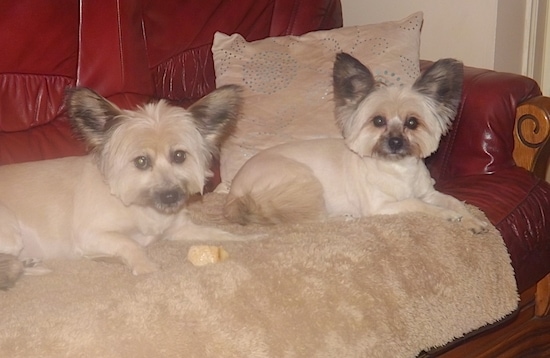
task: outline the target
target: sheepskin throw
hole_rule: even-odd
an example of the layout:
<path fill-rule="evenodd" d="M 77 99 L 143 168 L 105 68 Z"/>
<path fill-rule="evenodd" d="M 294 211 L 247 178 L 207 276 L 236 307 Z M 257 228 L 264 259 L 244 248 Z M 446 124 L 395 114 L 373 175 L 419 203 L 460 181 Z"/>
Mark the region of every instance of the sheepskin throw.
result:
<path fill-rule="evenodd" d="M 162 265 L 162 270 L 153 274 L 135 277 L 123 265 L 85 260 L 45 262 L 53 273 L 42 276 L 25 276 L 9 291 L 0 291 L 0 357 L 132 357 L 238 358 L 325 357 L 415 357 L 420 351 L 444 344 L 475 329 L 503 318 L 517 307 L 518 298 L 513 271 L 507 251 L 499 234 L 492 226 L 487 234 L 473 235 L 457 224 L 417 214 L 373 217 L 359 220 L 334 220 L 329 222 L 270 227 L 233 225 L 225 222 L 221 215 L 224 194 L 209 194 L 189 207 L 196 222 L 207 223 L 238 234 L 265 234 L 262 240 L 207 244 L 223 245 L 229 256 L 225 261 L 204 266 L 195 266 L 187 260 L 188 248 L 199 243 L 160 241 L 146 249 L 150 257 Z M 484 215 L 472 207 L 476 215 Z"/>

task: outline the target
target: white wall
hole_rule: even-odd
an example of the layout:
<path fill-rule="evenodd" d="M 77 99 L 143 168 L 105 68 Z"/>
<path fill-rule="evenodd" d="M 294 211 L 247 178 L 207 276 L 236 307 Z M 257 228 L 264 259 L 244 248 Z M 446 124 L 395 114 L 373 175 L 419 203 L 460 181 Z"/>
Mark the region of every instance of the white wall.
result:
<path fill-rule="evenodd" d="M 452 57 L 462 60 L 466 65 L 517 73 L 523 73 L 523 51 L 524 47 L 526 6 L 527 0 L 363 0 L 342 0 L 344 22 L 345 26 L 365 24 L 400 19 L 416 11 L 424 11 L 424 21 L 421 40 L 421 58 L 432 60 L 447 57 Z"/>
<path fill-rule="evenodd" d="M 529 40 L 529 24 L 526 25 L 526 21 L 530 21 L 530 14 L 527 8 L 526 0 L 498 0 L 496 16 L 496 39 L 493 45 L 494 51 L 494 69 L 516 73 L 526 74 L 526 54 L 526 44 Z"/>

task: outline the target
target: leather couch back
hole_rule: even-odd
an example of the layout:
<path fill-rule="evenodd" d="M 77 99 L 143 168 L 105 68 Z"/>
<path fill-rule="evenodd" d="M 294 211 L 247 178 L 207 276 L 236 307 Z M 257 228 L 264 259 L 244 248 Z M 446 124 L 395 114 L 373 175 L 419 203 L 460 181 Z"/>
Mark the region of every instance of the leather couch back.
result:
<path fill-rule="evenodd" d="M 80 33 L 77 80 L 76 85 L 89 87 L 123 107 L 131 107 L 151 97 L 154 92 L 146 60 L 146 49 L 143 36 L 142 21 L 142 5 L 140 0 L 80 0 L 81 12 L 79 29 Z"/>
<path fill-rule="evenodd" d="M 211 49 L 214 32 L 219 31 L 228 34 L 239 33 L 249 41 L 257 40 L 271 36 L 300 35 L 310 31 L 333 28 L 342 26 L 342 15 L 339 1 L 329 0 L 306 1 L 294 0 L 223 0 L 215 2 L 207 2 L 172 0 L 163 0 L 161 7 L 156 0 L 143 0 L 143 23 L 146 42 L 148 61 L 155 88 L 155 93 L 157 97 L 179 101 L 184 105 L 188 105 L 215 89 L 215 77 Z"/>
<path fill-rule="evenodd" d="M 71 136 L 70 128 L 61 122 L 63 115 L 62 107 L 65 88 L 75 84 L 78 64 L 79 4 L 73 0 L 58 0 L 51 2 L 32 0 L 0 1 L 0 47 L 2 51 L 0 58 L 0 164 L 46 158 L 82 152 L 83 148 Z"/>
<path fill-rule="evenodd" d="M 215 78 L 210 48 L 214 31 L 239 32 L 249 40 L 272 36 L 292 34 L 298 35 L 310 31 L 343 26 L 340 0 L 221 0 L 216 2 L 176 0 L 59 0 L 53 1 L 31 0 L 2 0 L 0 4 L 0 46 L 4 52 L 0 59 L 0 164 L 85 154 L 85 147 L 72 134 L 63 109 L 64 89 L 74 85 L 90 87 L 123 108 L 130 108 L 153 97 L 171 99 L 183 105 L 188 105 L 214 89 Z"/>

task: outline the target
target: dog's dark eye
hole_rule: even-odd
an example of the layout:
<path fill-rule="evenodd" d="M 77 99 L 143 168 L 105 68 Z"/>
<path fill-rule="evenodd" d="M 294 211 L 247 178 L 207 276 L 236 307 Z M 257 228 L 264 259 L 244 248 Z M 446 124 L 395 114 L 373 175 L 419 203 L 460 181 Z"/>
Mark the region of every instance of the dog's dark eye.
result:
<path fill-rule="evenodd" d="M 186 153 L 186 152 L 182 150 L 178 150 L 173 153 L 173 159 L 172 159 L 174 163 L 179 164 L 183 163 L 186 159 L 187 154 Z"/>
<path fill-rule="evenodd" d="M 148 157 L 144 156 L 140 156 L 136 158 L 135 158 L 133 162 L 137 169 L 143 170 L 148 169 L 150 166 L 150 161 Z"/>
<path fill-rule="evenodd" d="M 418 119 L 415 117 L 410 117 L 405 121 L 405 125 L 408 129 L 412 129 L 413 130 L 417 128 L 419 123 Z"/>
<path fill-rule="evenodd" d="M 384 117 L 380 116 L 375 116 L 372 121 L 375 127 L 381 127 L 385 125 L 386 125 L 386 119 Z"/>

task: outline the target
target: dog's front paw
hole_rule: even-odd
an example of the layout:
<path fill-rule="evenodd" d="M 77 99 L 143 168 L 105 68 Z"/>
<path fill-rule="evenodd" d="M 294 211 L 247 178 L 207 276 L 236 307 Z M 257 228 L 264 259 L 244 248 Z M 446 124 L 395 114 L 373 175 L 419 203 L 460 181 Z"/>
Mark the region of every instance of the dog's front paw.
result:
<path fill-rule="evenodd" d="M 459 222 L 468 229 L 475 234 L 480 234 L 488 231 L 488 224 L 486 221 L 480 220 L 473 216 L 468 214 L 464 215 L 456 211 L 450 210 L 444 210 L 442 213 L 445 218 L 450 221 L 455 222 Z"/>
<path fill-rule="evenodd" d="M 458 212 L 453 210 L 443 209 L 439 214 L 447 220 L 453 222 L 458 222 L 462 221 L 463 217 L 463 215 Z"/>
<path fill-rule="evenodd" d="M 487 232 L 489 224 L 486 221 L 480 220 L 472 216 L 472 217 L 468 216 L 464 216 L 462 220 L 462 224 L 472 232 L 475 234 L 479 234 Z"/>
<path fill-rule="evenodd" d="M 159 271 L 160 267 L 155 263 L 149 260 L 138 263 L 134 263 L 132 267 L 132 274 L 137 276 L 138 275 L 142 275 L 152 273 L 158 271 Z"/>
<path fill-rule="evenodd" d="M 15 256 L 7 254 L 0 253 L 0 290 L 6 290 L 14 285 L 18 278 L 23 274 L 24 268 L 22 262 Z"/>

